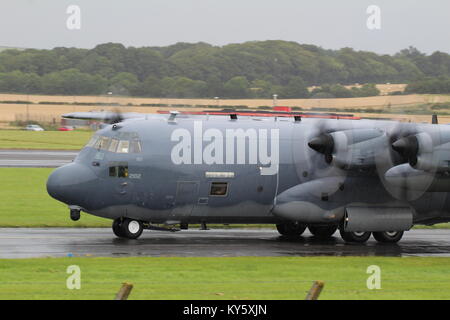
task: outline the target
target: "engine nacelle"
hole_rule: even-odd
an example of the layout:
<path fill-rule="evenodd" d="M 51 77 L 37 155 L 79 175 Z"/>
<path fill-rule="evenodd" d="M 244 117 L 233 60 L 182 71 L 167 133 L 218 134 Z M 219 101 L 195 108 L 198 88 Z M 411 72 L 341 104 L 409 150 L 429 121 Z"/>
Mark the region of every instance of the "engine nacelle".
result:
<path fill-rule="evenodd" d="M 357 130 L 349 130 L 332 133 L 331 134 L 334 140 L 334 151 L 332 155 L 332 163 L 337 166 L 344 169 L 358 168 L 371 167 L 375 166 L 375 157 L 385 145 L 385 137 L 386 137 L 382 131 L 375 129 L 359 129 Z"/>
<path fill-rule="evenodd" d="M 327 134 L 323 134 L 310 141 L 308 145 L 313 149 L 323 154 L 327 163 L 332 164 L 340 168 L 345 169 L 371 167 L 375 165 L 375 158 L 379 151 L 386 147 L 386 136 L 383 131 L 376 129 L 354 129 L 335 132 Z"/>
<path fill-rule="evenodd" d="M 398 140 L 392 145 L 393 149 L 403 155 L 414 169 L 430 172 L 441 172 L 450 171 L 450 129 L 433 128 L 432 130 L 427 130 L 427 132 L 423 132 L 416 135 L 406 137 Z"/>
<path fill-rule="evenodd" d="M 407 190 L 426 192 L 450 192 L 450 177 L 446 174 L 435 173 L 412 168 L 409 164 L 403 164 L 389 169 L 385 174 L 385 179 L 390 185 Z"/>

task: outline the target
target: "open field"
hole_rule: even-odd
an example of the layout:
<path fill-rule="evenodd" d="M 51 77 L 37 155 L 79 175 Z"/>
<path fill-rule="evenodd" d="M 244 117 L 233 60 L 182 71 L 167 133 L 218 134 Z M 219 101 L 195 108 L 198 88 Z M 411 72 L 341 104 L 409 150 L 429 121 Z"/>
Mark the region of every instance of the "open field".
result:
<path fill-rule="evenodd" d="M 272 106 L 274 102 L 270 99 L 244 99 L 240 100 L 220 99 L 177 99 L 155 98 L 140 98 L 108 96 L 51 96 L 0 94 L 0 122 L 8 122 L 15 121 L 18 117 L 22 119 L 28 114 L 30 119 L 50 122 L 57 121 L 62 114 L 72 112 L 81 112 L 93 110 L 120 110 L 126 112 L 154 113 L 161 108 L 156 105 L 171 105 L 178 110 L 203 110 L 207 106 L 216 106 L 220 109 L 224 106 L 247 106 L 252 109 L 262 106 Z M 300 107 L 306 111 L 315 108 L 328 108 L 347 109 L 385 109 L 392 113 L 398 108 L 400 114 L 403 109 L 427 104 L 444 103 L 450 102 L 450 95 L 403 95 L 399 96 L 383 96 L 360 98 L 332 99 L 300 99 L 278 100 L 278 105 L 295 107 Z M 192 106 L 187 108 L 179 107 L 181 105 Z"/>
<path fill-rule="evenodd" d="M 130 282 L 135 285 L 129 299 L 153 299 L 160 300 L 183 299 L 201 300 L 220 299 L 246 300 L 251 299 L 284 299 L 303 300 L 315 279 L 325 281 L 325 287 L 319 299 L 450 299 L 450 278 L 448 272 L 449 258 L 426 258 L 339 257 L 295 258 L 287 257 L 265 258 L 241 257 L 239 258 L 75 258 L 11 260 L 0 260 L 0 299 L 101 299 L 112 300 L 123 282 Z M 66 289 L 67 269 L 69 265 L 78 265 L 81 270 L 81 290 Z M 381 269 L 381 290 L 368 290 L 366 284 L 369 275 L 365 272 L 370 265 L 378 265 Z"/>
<path fill-rule="evenodd" d="M 53 131 L 36 132 L 19 130 L 0 130 L 0 149 L 40 149 L 63 150 L 80 150 L 89 140 L 93 133 L 90 131 L 71 131 L 67 132 Z"/>
<path fill-rule="evenodd" d="M 53 169 L 39 168 L 0 168 L 0 175 L 2 178 L 0 184 L 0 219 L 0 227 L 111 227 L 111 221 L 107 219 L 99 218 L 86 214 L 82 214 L 80 221 L 74 222 L 69 219 L 69 214 L 67 206 L 53 199 L 47 194 L 46 187 L 46 182 L 48 177 Z M 269 225 L 234 225 L 226 226 L 220 225 L 220 228 L 253 227 L 256 228 L 262 227 L 266 228 L 275 226 Z M 418 226 L 414 228 L 450 228 L 450 224 L 439 224 L 430 227 Z M 214 224 L 208 226 L 214 229 Z M 197 227 L 193 224 L 192 228 Z"/>

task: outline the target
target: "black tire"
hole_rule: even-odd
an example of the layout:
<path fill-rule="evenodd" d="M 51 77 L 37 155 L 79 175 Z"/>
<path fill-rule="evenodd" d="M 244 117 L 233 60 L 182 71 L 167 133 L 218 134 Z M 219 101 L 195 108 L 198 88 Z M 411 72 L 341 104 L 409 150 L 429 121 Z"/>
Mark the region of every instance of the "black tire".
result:
<path fill-rule="evenodd" d="M 337 229 L 337 226 L 333 225 L 329 226 L 308 226 L 309 231 L 316 237 L 322 239 L 331 238 L 336 231 Z"/>
<path fill-rule="evenodd" d="M 124 238 L 125 236 L 122 231 L 122 218 L 118 218 L 113 221 L 112 228 L 113 232 L 116 236 L 120 238 Z"/>
<path fill-rule="evenodd" d="M 371 235 L 371 232 L 346 232 L 341 229 L 340 230 L 340 234 L 343 240 L 347 242 L 359 243 L 363 243 L 367 242 Z"/>
<path fill-rule="evenodd" d="M 120 231 L 123 236 L 124 237 L 128 239 L 136 239 L 140 237 L 143 231 L 143 227 L 142 222 L 135 220 L 126 218 L 122 220 L 121 227 L 120 226 L 121 231 Z"/>
<path fill-rule="evenodd" d="M 375 239 L 379 242 L 386 243 L 396 243 L 402 239 L 404 232 L 402 231 L 398 231 L 396 232 L 373 232 L 373 235 Z"/>
<path fill-rule="evenodd" d="M 80 210 L 76 210 L 72 209 L 71 211 L 70 209 L 70 217 L 72 221 L 76 221 L 80 220 L 81 215 L 80 214 Z"/>
<path fill-rule="evenodd" d="M 277 229 L 280 234 L 286 236 L 301 236 L 306 229 L 306 225 L 301 224 L 293 222 L 287 222 L 289 223 L 277 224 L 276 227 Z"/>

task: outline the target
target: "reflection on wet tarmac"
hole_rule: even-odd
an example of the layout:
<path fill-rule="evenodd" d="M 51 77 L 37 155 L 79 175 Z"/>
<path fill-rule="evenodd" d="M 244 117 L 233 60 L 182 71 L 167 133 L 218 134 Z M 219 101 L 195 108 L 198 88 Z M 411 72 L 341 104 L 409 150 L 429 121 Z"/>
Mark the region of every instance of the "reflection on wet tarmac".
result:
<path fill-rule="evenodd" d="M 398 244 L 380 244 L 372 239 L 365 244 L 348 244 L 344 243 L 337 232 L 330 240 L 320 240 L 307 233 L 302 237 L 293 239 L 281 236 L 275 231 L 270 229 L 247 230 L 243 229 L 201 231 L 197 230 L 180 231 L 176 233 L 153 231 L 146 231 L 140 239 L 136 240 L 116 239 L 109 229 L 72 229 L 50 228 L 48 229 L 0 229 L 0 258 L 56 257 L 71 256 L 114 256 L 118 257 L 139 256 L 157 257 L 162 256 L 201 256 L 205 257 L 262 256 L 391 256 L 395 257 L 404 256 L 450 256 L 450 230 L 414 230 L 406 233 L 402 241 Z"/>

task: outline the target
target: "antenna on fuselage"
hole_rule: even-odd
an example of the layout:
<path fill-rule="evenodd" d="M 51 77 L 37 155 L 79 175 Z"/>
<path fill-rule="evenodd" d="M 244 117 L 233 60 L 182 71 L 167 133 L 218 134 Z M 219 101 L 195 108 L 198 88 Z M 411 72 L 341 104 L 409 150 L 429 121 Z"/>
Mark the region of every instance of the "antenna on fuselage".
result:
<path fill-rule="evenodd" d="M 177 116 L 180 113 L 177 111 L 170 111 L 170 115 L 168 119 L 169 124 L 170 123 L 174 123 L 176 122 L 175 120 Z"/>
<path fill-rule="evenodd" d="M 298 116 L 294 116 L 295 123 L 296 122 L 301 122 L 302 118 L 303 117 L 296 115 Z"/>
<path fill-rule="evenodd" d="M 438 118 L 437 114 L 433 114 L 432 117 L 432 124 L 438 124 Z"/>
<path fill-rule="evenodd" d="M 230 114 L 230 119 L 233 120 L 237 120 L 238 119 L 237 114 Z"/>

